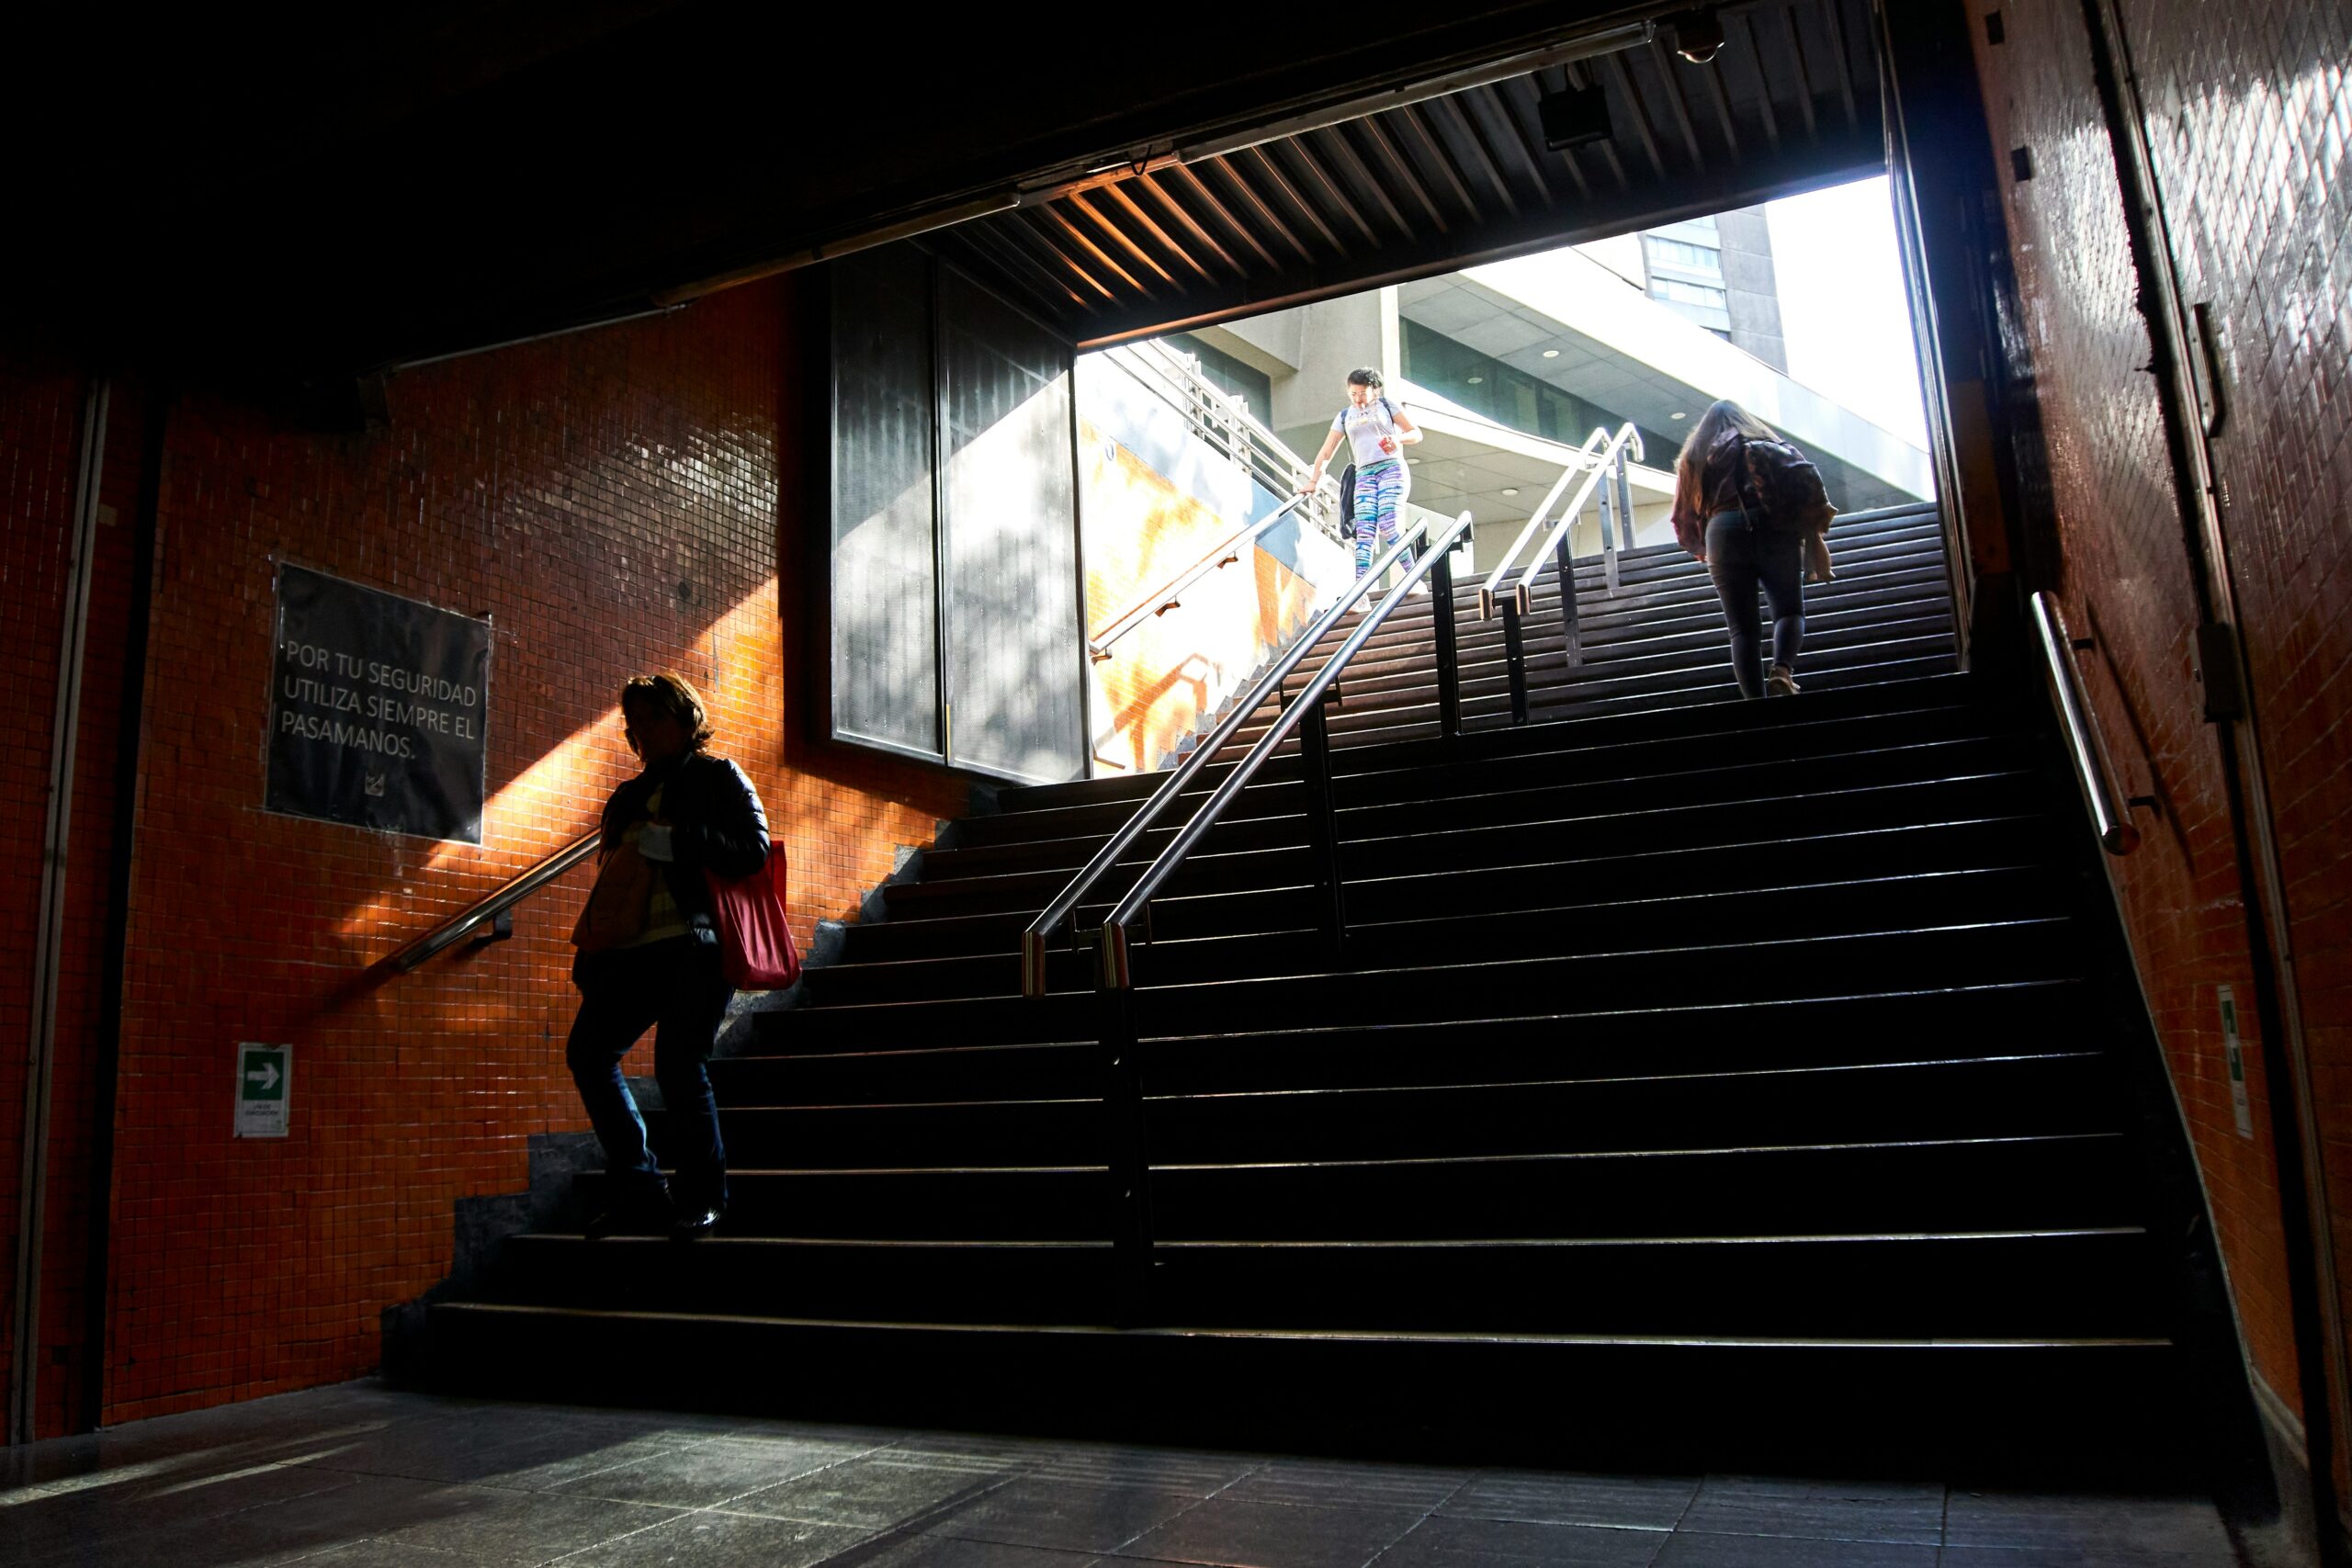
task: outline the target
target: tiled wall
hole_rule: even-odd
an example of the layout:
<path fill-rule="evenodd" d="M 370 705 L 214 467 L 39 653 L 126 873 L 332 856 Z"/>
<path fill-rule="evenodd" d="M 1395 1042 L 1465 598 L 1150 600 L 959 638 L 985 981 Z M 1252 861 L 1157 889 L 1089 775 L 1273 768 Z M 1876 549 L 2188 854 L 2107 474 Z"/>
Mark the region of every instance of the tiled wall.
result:
<path fill-rule="evenodd" d="M 2209 302 L 2227 334 L 2231 423 L 2213 448 L 2226 495 L 2223 524 L 2283 869 L 2294 987 L 2316 1077 L 2341 1277 L 2352 1275 L 2352 459 L 2346 378 L 2352 355 L 2352 242 L 2346 242 L 2345 146 L 2352 140 L 2352 14 L 2332 0 L 2268 0 L 2222 6 L 2192 0 L 2122 0 L 2120 19 L 2137 71 L 2185 303 Z M 2097 637 L 2092 689 L 2131 794 L 2154 793 L 2163 804 L 2143 849 L 2118 868 L 2142 970 L 2211 1191 L 2256 1369 L 2290 1404 L 2298 1404 L 2266 1101 L 2256 1058 L 2254 1140 L 2233 1129 L 2214 987 L 2247 980 L 2244 920 L 2217 752 L 2191 676 L 2192 579 L 2171 483 L 2112 155 L 2101 118 L 2081 7 L 1971 3 L 2054 482 L 2066 606 L 2078 632 Z M 1984 20 L 1997 10 L 2007 41 L 1990 43 Z M 2012 149 L 2030 150 L 2023 181 Z"/>
<path fill-rule="evenodd" d="M 365 434 L 318 435 L 219 397 L 183 397 L 170 413 L 163 469 L 114 1154 L 108 1422 L 338 1379 L 374 1365 L 380 1309 L 423 1292 L 448 1269 L 454 1199 L 523 1186 L 528 1134 L 585 1125 L 560 1057 L 571 1008 L 568 938 L 583 874 L 521 907 L 514 941 L 455 953 L 404 978 L 371 978 L 371 963 L 591 825 L 605 793 L 631 771 L 613 707 L 619 682 L 643 669 L 680 669 L 710 698 L 720 741 L 759 784 L 791 865 L 796 920 L 854 917 L 863 893 L 966 802 L 966 786 L 937 771 L 810 742 L 796 731 L 798 581 L 803 526 L 802 394 L 823 381 L 802 358 L 789 281 L 730 291 L 674 316 L 447 363 L 394 378 L 389 423 Z M 481 848 L 392 838 L 260 809 L 277 562 L 288 560 L 493 620 L 487 812 Z M 70 380 L 9 389 L 8 590 L 49 620 L 8 640 L 21 657 L 51 662 L 78 386 Z M 0 1058 L 6 1137 L 16 1137 L 24 1008 L 19 975 L 39 854 L 31 840 L 0 854 L 1 1028 L 16 1033 Z M 38 836 L 52 682 L 30 668 L 7 685 L 8 764 L 0 833 Z M 293 1135 L 280 1143 L 231 1138 L 231 1052 L 241 1040 L 294 1045 Z M 73 1160 L 94 1121 L 87 1059 L 62 1053 L 53 1232 L 88 1226 L 72 1194 L 106 1190 Z M 85 782 L 112 784 L 114 728 L 105 711 L 85 711 Z M 110 648 L 123 647 L 119 592 L 93 608 Z M 83 1259 L 52 1248 L 53 1295 L 79 1284 Z M 131 465 L 119 511 L 130 517 L 140 440 L 117 426 Z M 77 1419 L 44 1384 L 43 1430 Z M 79 1325 L 79 1307 L 61 1299 L 44 1321 Z M 94 650 L 92 682 L 119 682 Z"/>

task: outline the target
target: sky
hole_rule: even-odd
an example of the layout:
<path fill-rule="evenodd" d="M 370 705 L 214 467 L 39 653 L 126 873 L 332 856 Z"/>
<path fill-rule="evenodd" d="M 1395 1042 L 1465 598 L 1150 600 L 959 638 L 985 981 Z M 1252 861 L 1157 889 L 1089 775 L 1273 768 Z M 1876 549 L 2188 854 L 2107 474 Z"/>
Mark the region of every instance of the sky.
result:
<path fill-rule="evenodd" d="M 1770 202 L 1767 208 L 1791 376 L 1923 448 L 1927 443 L 1916 358 L 1887 183 L 1881 176 Z"/>

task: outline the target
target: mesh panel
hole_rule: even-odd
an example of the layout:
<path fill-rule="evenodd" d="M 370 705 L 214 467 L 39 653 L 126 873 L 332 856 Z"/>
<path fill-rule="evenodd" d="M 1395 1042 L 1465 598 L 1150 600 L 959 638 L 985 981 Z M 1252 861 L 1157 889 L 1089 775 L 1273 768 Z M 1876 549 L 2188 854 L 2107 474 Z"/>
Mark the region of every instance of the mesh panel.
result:
<path fill-rule="evenodd" d="M 882 247 L 834 263 L 833 330 L 836 381 L 833 417 L 834 483 L 831 554 L 831 685 L 834 734 L 934 754 L 939 752 L 936 575 L 933 533 L 931 267 L 924 254 L 910 247 Z"/>
<path fill-rule="evenodd" d="M 947 415 L 944 549 L 949 582 L 947 668 L 955 761 L 1040 781 L 1076 778 L 1083 773 L 1082 733 L 1069 352 L 1066 345 L 949 269 L 942 278 L 943 363 Z"/>

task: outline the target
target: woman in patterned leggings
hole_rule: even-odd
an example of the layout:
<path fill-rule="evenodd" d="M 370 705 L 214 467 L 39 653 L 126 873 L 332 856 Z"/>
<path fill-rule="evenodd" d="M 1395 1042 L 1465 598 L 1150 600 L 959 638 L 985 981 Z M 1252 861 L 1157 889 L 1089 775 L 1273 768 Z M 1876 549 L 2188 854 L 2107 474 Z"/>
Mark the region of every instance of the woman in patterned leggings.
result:
<path fill-rule="evenodd" d="M 1340 412 L 1300 491 L 1310 494 L 1320 483 L 1330 459 L 1343 439 L 1350 443 L 1356 470 L 1352 512 L 1357 576 L 1365 575 L 1377 555 L 1396 544 L 1403 504 L 1410 488 L 1410 474 L 1400 447 L 1420 442 L 1423 434 L 1399 406 L 1383 394 L 1384 377 L 1366 367 L 1351 371 L 1347 379 L 1348 405 Z M 1426 592 L 1425 584 L 1416 584 L 1416 592 Z"/>

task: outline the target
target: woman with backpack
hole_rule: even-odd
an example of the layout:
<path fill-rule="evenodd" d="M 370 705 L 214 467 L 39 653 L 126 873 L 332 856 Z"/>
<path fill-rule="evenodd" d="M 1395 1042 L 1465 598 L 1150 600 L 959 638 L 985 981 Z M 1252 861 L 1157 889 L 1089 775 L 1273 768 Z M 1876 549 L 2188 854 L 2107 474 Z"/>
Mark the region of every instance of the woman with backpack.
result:
<path fill-rule="evenodd" d="M 1400 448 L 1420 442 L 1423 434 L 1401 408 L 1384 394 L 1384 378 L 1377 370 L 1366 367 L 1351 371 L 1347 378 L 1348 404 L 1340 410 L 1299 491 L 1310 495 L 1319 485 L 1333 454 L 1344 439 L 1350 444 L 1354 459 L 1351 516 L 1353 531 L 1357 577 L 1367 574 L 1375 557 L 1396 544 L 1403 504 L 1410 490 L 1410 473 Z M 1403 560 L 1408 567 L 1414 558 L 1408 550 Z M 1426 592 L 1426 584 L 1416 584 L 1416 591 Z"/>
<path fill-rule="evenodd" d="M 1798 694 L 1794 667 L 1804 637 L 1804 581 L 1809 564 L 1815 581 L 1831 579 L 1825 535 L 1836 510 L 1828 502 L 1818 469 L 1804 454 L 1734 401 L 1714 401 L 1693 428 L 1679 457 L 1672 521 L 1680 544 L 1709 569 L 1727 623 L 1734 672 L 1744 698 Z M 1759 677 L 1759 586 L 1772 618 L 1771 664 Z"/>

